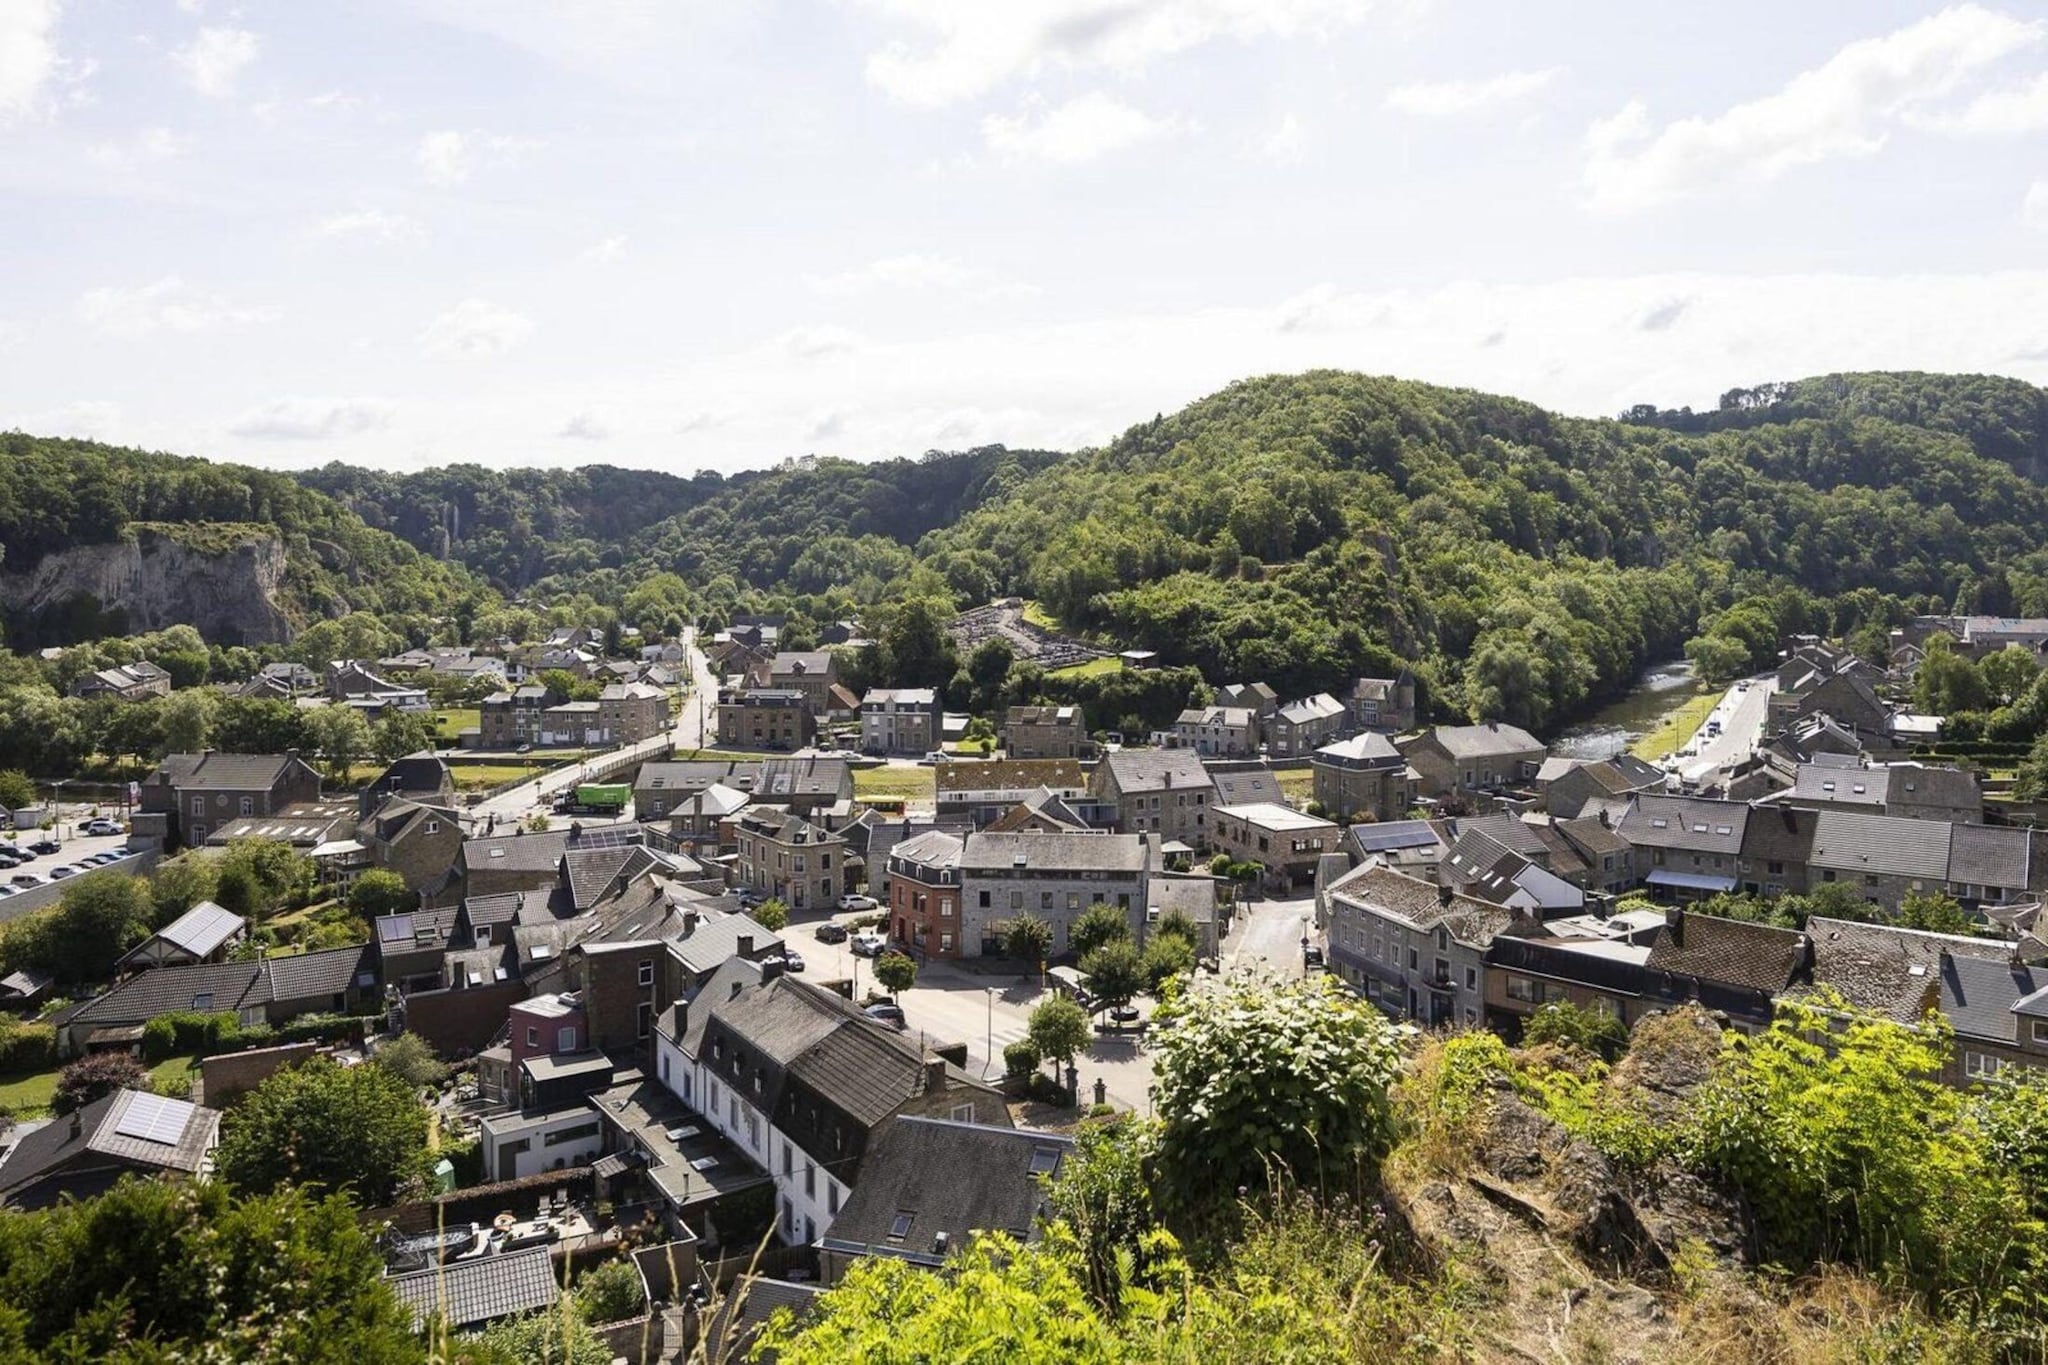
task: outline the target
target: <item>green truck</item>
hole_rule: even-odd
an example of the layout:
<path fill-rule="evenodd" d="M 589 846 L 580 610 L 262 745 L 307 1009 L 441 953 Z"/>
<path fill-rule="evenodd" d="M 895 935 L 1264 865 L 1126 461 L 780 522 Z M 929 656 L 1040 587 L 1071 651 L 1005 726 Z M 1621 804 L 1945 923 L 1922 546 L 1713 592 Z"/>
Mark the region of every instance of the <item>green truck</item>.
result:
<path fill-rule="evenodd" d="M 579 811 L 586 813 L 615 815 L 623 811 L 632 798 L 631 784 L 582 784 L 575 789 L 574 804 Z"/>

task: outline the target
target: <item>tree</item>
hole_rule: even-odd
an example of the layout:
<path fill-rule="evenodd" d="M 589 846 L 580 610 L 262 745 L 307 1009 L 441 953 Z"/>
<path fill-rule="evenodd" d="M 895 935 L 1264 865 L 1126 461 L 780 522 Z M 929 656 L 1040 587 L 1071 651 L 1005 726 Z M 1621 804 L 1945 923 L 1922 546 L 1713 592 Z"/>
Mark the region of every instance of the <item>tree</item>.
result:
<path fill-rule="evenodd" d="M 590 1322 L 598 1324 L 611 1323 L 635 1317 L 646 1307 L 647 1296 L 640 1272 L 630 1260 L 616 1259 L 604 1263 L 586 1272 L 574 1282 L 572 1291 Z"/>
<path fill-rule="evenodd" d="M 254 873 L 247 865 L 237 864 L 218 868 L 215 877 L 213 899 L 224 908 L 246 920 L 255 921 L 266 910 L 265 899 Z"/>
<path fill-rule="evenodd" d="M 330 778 L 339 778 L 356 758 L 369 751 L 371 746 L 370 729 L 361 712 L 353 707 L 338 704 L 314 708 L 303 713 L 307 741 L 322 755 Z"/>
<path fill-rule="evenodd" d="M 1980 675 L 1991 700 L 2001 705 L 2010 705 L 2027 693 L 2041 672 L 2041 668 L 2032 651 L 2014 643 L 1986 656 L 1978 664 Z"/>
<path fill-rule="evenodd" d="M 68 881 L 56 906 L 24 917 L 9 926 L 6 942 L 8 960 L 15 966 L 33 966 L 69 983 L 99 982 L 111 974 L 119 957 L 149 934 L 154 917 L 145 885 L 139 878 L 103 870 Z"/>
<path fill-rule="evenodd" d="M 1077 954 L 1084 957 L 1095 949 L 1109 942 L 1129 939 L 1131 935 L 1128 913 L 1104 902 L 1098 901 L 1090 906 L 1069 930 L 1069 946 Z"/>
<path fill-rule="evenodd" d="M 1191 974 L 1197 961 L 1194 939 L 1183 935 L 1167 933 L 1160 929 L 1154 932 L 1143 953 L 1141 967 L 1146 991 L 1157 996 L 1166 981 L 1174 977 Z"/>
<path fill-rule="evenodd" d="M 239 1193 L 261 1193 L 287 1183 L 323 1186 L 330 1191 L 351 1191 L 360 1203 L 371 1208 L 389 1204 L 423 1180 L 431 1161 L 427 1148 L 427 1114 L 407 1080 L 380 1066 L 344 1067 L 321 1057 L 267 1079 L 224 1116 L 216 1162 L 220 1178 Z"/>
<path fill-rule="evenodd" d="M 429 717 L 423 714 L 388 710 L 371 728 L 369 749 L 380 761 L 388 764 L 407 756 L 431 748 L 434 737 Z"/>
<path fill-rule="evenodd" d="M 1628 1029 L 1616 1015 L 1581 1007 L 1567 1000 L 1556 1000 L 1543 1005 L 1524 1024 L 1523 1039 L 1525 1044 L 1563 1043 L 1611 1061 L 1627 1048 Z"/>
<path fill-rule="evenodd" d="M 1083 1124 L 1075 1135 L 1075 1149 L 1062 1160 L 1047 1189 L 1051 1212 L 1076 1237 L 1090 1297 L 1112 1315 L 1118 1310 L 1127 1282 L 1147 1262 L 1146 1241 L 1159 1225 L 1146 1172 L 1156 1142 L 1157 1126 L 1126 1115 L 1109 1121 Z"/>
<path fill-rule="evenodd" d="M 1156 1046 L 1158 1081 L 1156 1109 L 1162 1121 L 1157 1164 L 1162 1194 L 1197 1220 L 1223 1213 L 1240 1188 L 1264 1188 L 1275 1174 L 1304 1188 L 1330 1193 L 1366 1193 L 1395 1134 L 1388 1088 L 1399 1070 L 1400 1052 L 1392 1027 L 1377 1009 L 1321 976 L 1281 985 L 1243 980 L 1216 994 L 1190 998 Z"/>
<path fill-rule="evenodd" d="M 875 960 L 873 970 L 875 979 L 894 995 L 910 989 L 914 983 L 917 973 L 917 963 L 902 952 L 891 950 L 883 953 Z"/>
<path fill-rule="evenodd" d="M 418 904 L 418 894 L 407 888 L 402 876 L 385 869 L 374 869 L 360 874 L 348 892 L 347 903 L 350 910 L 365 920 L 373 920 L 386 915 L 402 913 Z"/>
<path fill-rule="evenodd" d="M 220 706 L 219 693 L 207 688 L 189 688 L 174 692 L 159 703 L 158 712 L 160 725 L 162 753 L 198 753 L 209 745 Z"/>
<path fill-rule="evenodd" d="M 780 933 L 786 926 L 789 920 L 789 907 L 781 899 L 772 897 L 763 901 L 750 912 L 751 916 L 758 924 L 772 932 Z"/>
<path fill-rule="evenodd" d="M 160 928 L 201 901 L 215 899 L 218 875 L 215 861 L 195 851 L 187 851 L 158 863 L 149 880 L 149 892 L 152 904 L 152 928 Z"/>
<path fill-rule="evenodd" d="M 1909 892 L 1902 903 L 1900 922 L 1906 928 L 1947 934 L 1966 935 L 1975 932 L 1976 924 L 1954 899 L 1940 892 L 1923 893 Z"/>
<path fill-rule="evenodd" d="M 378 1047 L 372 1062 L 395 1074 L 416 1090 L 439 1086 L 448 1074 L 448 1068 L 436 1055 L 426 1040 L 411 1032 L 406 1032 Z"/>
<path fill-rule="evenodd" d="M 144 1359 L 400 1362 L 422 1358 L 409 1315 L 382 1279 L 383 1259 L 349 1203 L 290 1188 L 262 1197 L 237 1199 L 219 1182 L 129 1180 L 93 1198 L 0 1216 L 0 1340 L 14 1329 L 9 1359 L 140 1361 Z"/>
<path fill-rule="evenodd" d="M 1028 964 L 1043 963 L 1052 950 L 1053 932 L 1049 922 L 1028 913 L 1011 918 L 1003 927 L 1005 956 Z"/>
<path fill-rule="evenodd" d="M 0 771 L 0 809 L 11 810 L 22 809 L 34 806 L 38 803 L 38 796 L 34 785 L 27 775 L 16 769 Z"/>
<path fill-rule="evenodd" d="M 214 722 L 214 743 L 225 752 L 240 753 L 274 754 L 305 746 L 308 729 L 308 717 L 316 713 L 303 712 L 292 703 L 276 698 L 230 698 L 220 703 Z"/>
<path fill-rule="evenodd" d="M 1027 1037 L 1042 1057 L 1070 1066 L 1077 1055 L 1087 1047 L 1090 1034 L 1089 1020 L 1085 1011 L 1075 1002 L 1062 996 L 1053 996 L 1035 1007 L 1028 1020 Z"/>
<path fill-rule="evenodd" d="M 1079 964 L 1089 991 L 1098 1001 L 1113 1008 L 1126 1005 L 1146 986 L 1146 976 L 1139 951 L 1128 938 L 1110 940 L 1083 956 Z"/>
<path fill-rule="evenodd" d="M 267 914 L 306 892 L 313 882 L 315 870 L 311 859 L 283 841 L 258 837 L 235 839 L 220 860 L 219 877 L 224 894 L 230 875 L 240 869 L 247 869 L 255 897 L 256 915 Z"/>
<path fill-rule="evenodd" d="M 50 1104 L 53 1113 L 60 1115 L 68 1114 L 121 1089 L 149 1089 L 149 1072 L 135 1056 L 127 1052 L 90 1053 L 68 1064 L 60 1071 Z"/>

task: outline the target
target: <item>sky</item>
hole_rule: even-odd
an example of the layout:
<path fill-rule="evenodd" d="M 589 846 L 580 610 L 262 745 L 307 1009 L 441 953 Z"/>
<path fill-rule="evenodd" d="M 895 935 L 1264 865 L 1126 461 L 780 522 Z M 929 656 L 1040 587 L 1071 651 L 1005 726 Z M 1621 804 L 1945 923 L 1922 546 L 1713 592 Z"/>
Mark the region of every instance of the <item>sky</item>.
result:
<path fill-rule="evenodd" d="M 1727 388 L 1852 368 L 1961 370 L 2048 379 L 2048 7 L 1865 0 L 1000 0 L 0 0 L 0 426 L 270 465 L 620 465 L 729 472 L 808 454 L 874 458 L 983 445 L 1075 449 L 1250 375 L 1331 366 L 1509 393 L 1578 415 L 1712 402 Z"/>

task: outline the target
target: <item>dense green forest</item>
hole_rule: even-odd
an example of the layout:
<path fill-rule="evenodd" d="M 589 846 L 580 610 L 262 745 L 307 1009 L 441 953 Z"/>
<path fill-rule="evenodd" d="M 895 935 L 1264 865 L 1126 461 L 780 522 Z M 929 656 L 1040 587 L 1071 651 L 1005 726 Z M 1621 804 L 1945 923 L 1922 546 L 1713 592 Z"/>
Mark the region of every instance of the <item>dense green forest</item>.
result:
<path fill-rule="evenodd" d="M 299 625 L 363 610 L 396 622 L 483 610 L 492 599 L 469 575 L 363 523 L 359 517 L 286 474 L 75 440 L 46 439 L 0 432 L 0 569 L 26 571 L 53 551 L 112 542 L 147 525 L 207 549 L 211 527 L 238 532 L 255 525 L 274 529 L 285 543 L 287 562 L 278 605 Z M 63 643 L 85 636 L 62 620 L 28 621 L 10 620 L 10 637 L 16 644 Z M 89 611 L 67 617 L 72 623 L 92 617 Z"/>
<path fill-rule="evenodd" d="M 964 660 L 929 637 L 953 612 L 1005 593 L 1037 599 L 1072 632 L 1150 649 L 1217 682 L 1261 677 L 1294 694 L 1414 662 L 1437 709 L 1554 728 L 1622 689 L 1643 665 L 1688 651 L 1713 675 L 1766 664 L 1784 630 L 1829 631 L 1877 648 L 1885 628 L 1926 609 L 2048 614 L 2048 496 L 2034 476 L 2048 447 L 2048 393 L 2021 382 L 1978 376 L 1857 373 L 1730 390 L 1713 412 L 1633 407 L 1617 421 L 1565 418 L 1513 399 L 1341 371 L 1250 379 L 1074 456 L 990 448 L 868 464 L 810 458 L 728 478 L 614 470 L 492 472 L 470 464 L 403 476 L 331 466 L 290 478 L 77 443 L 8 438 L 15 466 L 0 473 L 0 538 L 13 565 L 69 540 L 104 539 L 130 520 L 274 521 L 294 548 L 294 597 L 308 615 L 334 615 L 339 602 L 377 612 L 405 639 L 511 633 L 561 617 L 671 631 L 693 617 L 715 625 L 742 611 L 787 612 L 794 644 L 845 617 L 905 646 L 861 659 L 860 681 L 948 685 L 956 702 L 1038 695 L 1039 679 L 1004 686 L 1005 659 Z M 477 579 L 529 605 L 496 611 Z M 449 612 L 423 632 L 422 613 Z"/>

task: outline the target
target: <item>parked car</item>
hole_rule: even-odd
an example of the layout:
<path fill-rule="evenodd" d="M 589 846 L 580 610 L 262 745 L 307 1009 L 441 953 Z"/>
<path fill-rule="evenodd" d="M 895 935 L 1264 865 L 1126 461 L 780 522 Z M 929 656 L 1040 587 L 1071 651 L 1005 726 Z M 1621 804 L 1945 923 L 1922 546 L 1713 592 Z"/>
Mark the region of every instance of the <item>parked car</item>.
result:
<path fill-rule="evenodd" d="M 784 970 L 789 973 L 800 974 L 805 971 L 806 965 L 803 958 L 795 952 L 786 951 L 779 957 Z"/>
<path fill-rule="evenodd" d="M 79 867 L 72 865 L 59 865 L 51 869 L 48 874 L 49 879 L 53 881 L 75 875 L 80 871 Z"/>
<path fill-rule="evenodd" d="M 39 855 L 54 854 L 61 852 L 61 844 L 51 839 L 46 838 L 29 845 L 31 851 Z"/>
<path fill-rule="evenodd" d="M 869 957 L 878 957 L 887 949 L 888 941 L 884 935 L 874 929 L 867 929 L 853 935 L 850 946 L 855 955 Z"/>
<path fill-rule="evenodd" d="M 845 942 L 849 936 L 849 931 L 845 926 L 833 921 L 828 921 L 819 925 L 815 934 L 820 943 L 835 944 Z"/>
<path fill-rule="evenodd" d="M 44 878 L 34 873 L 24 873 L 15 873 L 10 879 L 12 884 L 19 887 L 32 887 L 45 884 Z"/>
<path fill-rule="evenodd" d="M 99 836 L 119 835 L 125 832 L 122 826 L 117 822 L 103 818 L 90 821 L 83 828 L 86 835 Z"/>
<path fill-rule="evenodd" d="M 859 893 L 847 893 L 839 898 L 837 903 L 839 910 L 853 912 L 868 911 L 879 908 L 880 902 L 870 896 Z"/>
<path fill-rule="evenodd" d="M 892 1003 L 884 1003 L 869 1005 L 863 1013 L 869 1018 L 899 1030 L 907 1029 L 907 1021 L 900 1006 Z"/>
<path fill-rule="evenodd" d="M 944 752 L 939 750 L 929 751 L 921 758 L 917 762 L 919 766 L 936 766 L 945 756 Z"/>
<path fill-rule="evenodd" d="M 20 865 L 29 860 L 29 855 L 18 851 L 11 846 L 0 845 L 0 866 L 11 867 Z"/>

